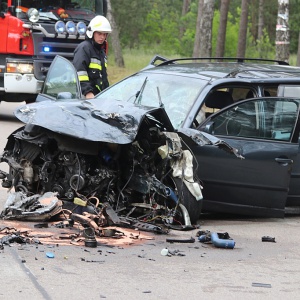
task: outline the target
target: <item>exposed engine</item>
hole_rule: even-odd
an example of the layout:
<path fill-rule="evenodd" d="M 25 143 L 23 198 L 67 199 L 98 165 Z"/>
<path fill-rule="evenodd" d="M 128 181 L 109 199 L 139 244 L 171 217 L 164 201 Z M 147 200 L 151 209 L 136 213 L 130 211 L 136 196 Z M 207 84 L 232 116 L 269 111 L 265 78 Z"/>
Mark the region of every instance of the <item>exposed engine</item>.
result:
<path fill-rule="evenodd" d="M 57 193 L 60 199 L 71 201 L 77 198 L 87 201 L 91 199 L 98 199 L 100 203 L 109 203 L 116 212 L 124 214 L 134 214 L 138 212 L 146 220 L 161 216 L 165 219 L 171 218 L 173 223 L 178 218 L 178 223 L 185 222 L 181 208 L 185 207 L 178 201 L 180 197 L 175 183 L 171 176 L 170 159 L 179 158 L 181 154 L 181 149 L 176 149 L 179 140 L 170 139 L 156 127 L 144 126 L 133 143 L 123 145 L 89 141 L 75 138 L 52 132 L 38 126 L 28 125 L 10 136 L 8 143 L 1 159 L 9 164 L 10 168 L 8 174 L 1 173 L 3 181 L 1 186 L 23 192 L 28 195 L 45 193 L 51 191 Z M 169 144 L 172 154 L 163 159 L 159 153 L 157 148 Z"/>

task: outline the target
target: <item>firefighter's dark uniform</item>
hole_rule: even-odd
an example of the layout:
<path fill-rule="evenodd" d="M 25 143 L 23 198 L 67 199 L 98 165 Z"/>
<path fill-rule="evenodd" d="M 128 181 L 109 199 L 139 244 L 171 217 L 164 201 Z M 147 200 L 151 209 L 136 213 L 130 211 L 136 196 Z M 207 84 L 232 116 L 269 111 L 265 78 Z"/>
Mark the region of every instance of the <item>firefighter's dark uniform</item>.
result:
<path fill-rule="evenodd" d="M 93 40 L 87 39 L 78 45 L 74 52 L 74 56 L 73 63 L 77 71 L 78 76 L 81 86 L 83 96 L 90 92 L 91 92 L 95 95 L 109 86 L 107 75 L 107 57 L 105 51 L 105 42 L 101 45 L 94 42 Z"/>

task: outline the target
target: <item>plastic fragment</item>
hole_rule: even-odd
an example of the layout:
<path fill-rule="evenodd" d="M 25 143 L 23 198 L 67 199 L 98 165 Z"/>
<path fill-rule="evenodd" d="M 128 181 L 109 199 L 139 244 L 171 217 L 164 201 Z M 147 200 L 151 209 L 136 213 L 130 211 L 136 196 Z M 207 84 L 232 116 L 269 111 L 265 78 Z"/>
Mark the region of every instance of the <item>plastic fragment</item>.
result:
<path fill-rule="evenodd" d="M 259 283 L 252 283 L 252 286 L 255 287 L 260 287 L 271 288 L 271 284 Z"/>
<path fill-rule="evenodd" d="M 49 258 L 54 258 L 54 256 L 55 258 L 54 253 L 50 252 L 46 252 L 46 256 Z"/>
<path fill-rule="evenodd" d="M 167 248 L 163 248 L 161 251 L 161 255 L 163 256 L 167 256 L 169 253 L 168 249 Z"/>

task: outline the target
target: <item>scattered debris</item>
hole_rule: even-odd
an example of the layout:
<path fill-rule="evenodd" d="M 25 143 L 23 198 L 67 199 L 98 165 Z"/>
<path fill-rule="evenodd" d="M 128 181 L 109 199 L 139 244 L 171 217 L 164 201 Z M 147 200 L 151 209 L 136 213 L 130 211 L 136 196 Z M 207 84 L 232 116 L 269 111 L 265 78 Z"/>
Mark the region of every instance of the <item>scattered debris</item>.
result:
<path fill-rule="evenodd" d="M 108 228 L 103 228 L 101 234 L 99 235 L 103 237 L 107 237 L 122 238 L 120 237 L 124 236 L 124 232 L 120 231 L 116 229 Z M 137 236 L 133 238 L 138 238 L 138 236 Z"/>
<path fill-rule="evenodd" d="M 54 253 L 50 252 L 46 252 L 46 256 L 49 258 L 54 258 L 55 257 Z"/>
<path fill-rule="evenodd" d="M 186 255 L 180 252 L 182 251 L 178 250 L 170 250 L 167 248 L 163 248 L 161 251 L 161 255 L 164 256 L 184 256 Z"/>
<path fill-rule="evenodd" d="M 48 228 L 48 223 L 37 223 L 39 224 L 35 224 L 34 227 L 37 228 Z"/>
<path fill-rule="evenodd" d="M 177 250 L 172 250 L 174 251 L 170 250 L 169 251 L 169 256 L 184 256 L 186 255 L 181 252 L 183 251 Z"/>
<path fill-rule="evenodd" d="M 7 219 L 25 220 L 32 221 L 43 221 L 48 220 L 52 217 L 58 214 L 62 211 L 63 202 L 57 198 L 56 193 L 48 192 L 43 195 L 36 194 L 32 196 L 26 196 L 26 194 L 22 192 L 17 192 L 13 193 L 10 193 L 6 202 L 3 210 L 0 215 L 0 218 Z"/>
<path fill-rule="evenodd" d="M 6 226 L 0 229 L 0 236 L 5 235 L 0 240 L 0 245 L 1 249 L 13 242 L 37 244 L 50 243 L 58 240 L 57 245 L 65 243 L 80 246 L 95 248 L 99 245 L 107 244 L 107 241 L 103 244 L 103 238 L 110 239 L 109 243 L 114 244 L 111 240 L 125 240 L 118 244 L 131 244 L 133 240 L 139 242 L 146 240 L 154 239 L 152 236 L 142 235 L 140 231 L 162 234 L 168 234 L 170 229 L 181 230 L 188 231 L 199 227 L 196 225 L 191 225 L 173 224 L 167 220 L 163 223 L 158 224 L 151 221 L 144 221 L 142 217 L 131 217 L 133 211 L 124 216 L 117 213 L 109 203 L 102 203 L 100 210 L 99 201 L 95 196 L 85 201 L 76 196 L 73 203 L 68 200 L 66 208 L 64 202 L 56 197 L 56 193 L 48 192 L 42 196 L 36 195 L 28 197 L 21 192 L 10 193 L 0 217 L 6 222 L 14 220 L 29 221 L 39 221 L 39 223 L 34 224 L 25 230 L 18 230 L 12 226 Z M 213 243 L 216 247 L 223 248 L 234 248 L 235 242 L 229 237 L 228 233 L 218 233 L 206 231 L 198 231 L 197 235 L 200 242 L 207 243 Z M 172 243 L 195 243 L 195 238 L 192 237 L 188 238 L 167 238 L 165 242 Z M 171 251 L 165 247 L 161 252 L 161 255 L 168 256 L 176 255 L 185 256 L 177 250 Z M 119 230 L 115 227 L 122 227 L 124 231 Z M 128 229 L 134 230 L 128 233 Z"/>
<path fill-rule="evenodd" d="M 66 220 L 65 220 L 55 224 L 55 227 L 60 228 L 73 227 L 74 225 L 74 220 L 72 219 L 68 219 Z"/>
<path fill-rule="evenodd" d="M 182 239 L 168 238 L 167 237 L 166 242 L 173 243 L 194 243 L 195 241 L 196 240 L 192 237 L 188 239 Z"/>
<path fill-rule="evenodd" d="M 169 254 L 169 250 L 167 248 L 163 248 L 161 251 L 161 255 L 163 256 L 167 256 Z"/>
<path fill-rule="evenodd" d="M 36 245 L 40 244 L 44 244 L 48 246 L 55 247 L 52 245 L 64 245 L 85 246 L 86 238 L 83 231 L 88 231 L 93 228 L 85 226 L 78 222 L 74 222 L 73 226 L 64 227 L 56 226 L 62 222 L 56 215 L 55 220 L 48 220 L 48 228 L 40 228 L 35 226 L 34 222 L 22 220 L 22 222 L 11 220 L 1 220 L 0 235 L 0 249 L 3 250 L 5 246 L 15 242 L 22 244 L 32 244 Z M 102 229 L 100 226 L 99 229 L 95 234 L 96 241 L 87 240 L 86 247 L 91 247 L 91 244 L 95 244 L 108 247 L 121 246 L 128 246 L 132 244 L 139 244 L 145 241 L 156 239 L 151 233 L 136 232 L 136 230 L 129 228 L 125 228 L 121 231 L 116 228 L 110 226 Z M 115 233 L 115 235 L 109 237 L 103 236 L 103 229 L 107 230 L 107 233 Z M 67 219 L 69 215 L 63 216 L 62 217 Z"/>
<path fill-rule="evenodd" d="M 235 245 L 235 241 L 231 239 L 228 233 L 227 232 L 223 233 L 219 233 L 207 231 L 200 231 L 197 233 L 198 239 L 199 241 L 203 243 L 212 243 L 215 247 L 220 248 L 222 248 L 233 249 Z"/>
<path fill-rule="evenodd" d="M 103 263 L 106 261 L 100 260 L 88 260 L 84 258 L 81 258 L 81 262 L 82 261 L 86 262 L 91 263 L 89 262 L 94 263 Z"/>
<path fill-rule="evenodd" d="M 10 234 L 10 235 L 2 237 L 0 240 L 0 249 L 3 249 L 3 245 L 8 245 L 15 242 L 21 244 L 22 244 L 26 243 L 26 239 L 18 234 Z"/>
<path fill-rule="evenodd" d="M 252 283 L 253 288 L 254 287 L 258 287 L 271 288 L 271 284 L 259 283 Z"/>
<path fill-rule="evenodd" d="M 85 228 L 83 232 L 83 234 L 85 238 L 85 246 L 88 247 L 97 247 L 97 241 L 95 237 L 95 232 L 93 228 Z"/>
<path fill-rule="evenodd" d="M 275 238 L 276 237 L 264 236 L 262 238 L 262 242 L 272 242 L 276 243 Z"/>

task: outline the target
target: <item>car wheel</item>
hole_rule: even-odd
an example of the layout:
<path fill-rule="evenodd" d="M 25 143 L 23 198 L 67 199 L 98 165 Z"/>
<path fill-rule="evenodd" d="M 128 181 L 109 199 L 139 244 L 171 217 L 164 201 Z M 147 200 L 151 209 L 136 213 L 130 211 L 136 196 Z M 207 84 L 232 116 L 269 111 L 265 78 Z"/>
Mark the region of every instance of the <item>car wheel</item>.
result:
<path fill-rule="evenodd" d="M 184 183 L 181 178 L 172 178 L 176 188 L 178 198 L 180 202 L 184 207 L 180 206 L 179 205 L 179 210 L 180 208 L 183 219 L 185 214 L 184 209 L 185 208 L 188 212 L 191 224 L 196 224 L 200 217 L 200 216 L 202 209 L 202 200 L 198 200 L 193 196 Z M 188 225 L 190 224 L 186 224 L 184 225 Z"/>

